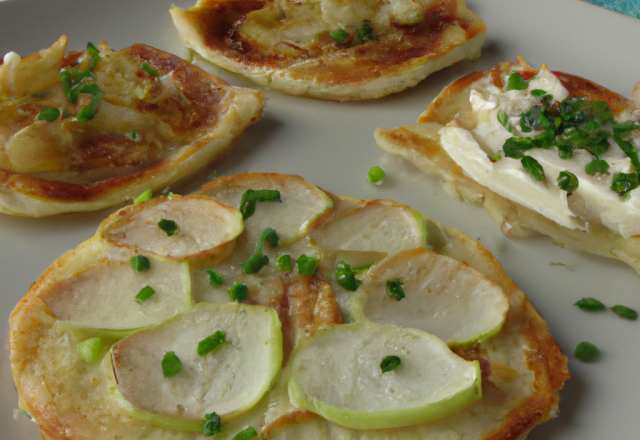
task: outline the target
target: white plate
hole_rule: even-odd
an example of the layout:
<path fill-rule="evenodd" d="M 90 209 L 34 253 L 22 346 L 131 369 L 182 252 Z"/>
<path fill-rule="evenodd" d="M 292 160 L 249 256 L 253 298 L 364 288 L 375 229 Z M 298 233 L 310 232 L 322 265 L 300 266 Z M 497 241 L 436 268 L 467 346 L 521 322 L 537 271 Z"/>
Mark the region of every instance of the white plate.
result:
<path fill-rule="evenodd" d="M 521 55 L 536 67 L 543 61 L 552 69 L 581 75 L 628 97 L 633 84 L 640 79 L 640 60 L 636 46 L 640 40 L 640 21 L 576 0 L 468 0 L 468 4 L 488 25 L 488 37 L 481 58 L 473 63 L 463 63 L 433 75 L 413 89 L 373 102 L 345 103 L 324 102 L 267 92 L 268 100 L 264 118 L 246 132 L 235 153 L 217 166 L 219 174 L 231 174 L 247 170 L 295 173 L 332 192 L 362 198 L 389 198 L 404 202 L 468 234 L 492 251 L 550 326 L 552 334 L 570 358 L 571 379 L 564 385 L 560 417 L 533 429 L 528 440 L 568 440 L 637 439 L 640 432 L 638 367 L 640 363 L 639 336 L 640 323 L 621 320 L 612 313 L 588 314 L 577 309 L 572 303 L 585 296 L 597 297 L 608 305 L 622 304 L 640 310 L 640 279 L 631 269 L 616 261 L 589 256 L 555 246 L 549 239 L 512 240 L 504 238 L 483 209 L 471 207 L 445 195 L 438 181 L 427 177 L 399 159 L 380 150 L 372 137 L 375 127 L 391 128 L 413 122 L 444 85 L 473 70 L 487 70 L 499 62 Z M 82 51 L 88 41 L 107 40 L 116 50 L 140 42 L 186 57 L 188 52 L 180 43 L 167 10 L 173 2 L 186 9 L 196 0 L 10 0 L 0 3 L 0 55 L 14 49 L 23 56 L 48 46 L 62 34 L 69 35 L 70 49 Z M 62 215 L 50 218 L 35 219 L 0 216 L 0 334 L 6 338 L 9 313 L 29 287 L 58 256 L 90 237 L 109 210 L 94 213 Z M 7 440 L 38 440 L 38 430 L 24 416 L 13 421 L 13 409 L 17 407 L 17 395 L 10 375 L 6 350 L 0 350 L 0 436 Z M 602 357 L 596 364 L 584 364 L 572 358 L 573 349 L 585 339 L 601 348 Z M 373 165 L 381 165 L 389 176 L 380 188 L 366 183 L 366 172 Z M 244 80 L 201 62 L 197 63 L 236 85 L 249 85 Z"/>

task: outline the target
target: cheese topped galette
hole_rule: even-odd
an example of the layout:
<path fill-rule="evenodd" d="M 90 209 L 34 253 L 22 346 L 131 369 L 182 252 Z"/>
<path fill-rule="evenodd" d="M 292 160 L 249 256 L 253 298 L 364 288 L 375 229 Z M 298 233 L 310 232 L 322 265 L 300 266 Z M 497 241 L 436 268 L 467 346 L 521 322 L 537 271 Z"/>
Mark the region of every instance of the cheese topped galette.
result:
<path fill-rule="evenodd" d="M 426 172 L 443 177 L 446 190 L 473 204 L 482 204 L 502 227 L 502 232 L 511 237 L 526 237 L 536 232 L 551 236 L 558 243 L 589 252 L 622 260 L 640 273 L 640 166 L 637 150 L 640 146 L 640 126 L 639 109 L 635 103 L 588 80 L 559 72 L 551 72 L 544 64 L 537 72 L 522 59 L 500 64 L 487 73 L 471 73 L 447 87 L 418 119 L 419 124 L 389 130 L 377 129 L 376 140 L 381 148 L 408 158 Z"/>
<path fill-rule="evenodd" d="M 430 439 L 455 438 L 495 440 L 522 439 L 536 425 L 558 414 L 558 392 L 567 378 L 566 359 L 524 294 L 511 282 L 493 256 L 473 240 L 401 204 L 387 200 L 364 201 L 330 194 L 294 175 L 248 173 L 214 179 L 195 194 L 163 196 L 118 210 L 102 222 L 95 236 L 58 259 L 32 287 L 10 316 L 11 368 L 24 410 L 38 425 L 45 440 L 158 439 L 169 440 L 222 439 Z"/>
<path fill-rule="evenodd" d="M 462 60 L 478 58 L 485 36 L 485 23 L 467 8 L 464 0 L 273 0 L 199 0 L 195 6 L 187 10 L 171 7 L 171 14 L 183 42 L 207 60 L 225 69 L 242 74 L 259 85 L 272 88 L 288 94 L 333 100 L 351 100 L 379 98 L 415 85 L 432 73 Z"/>
<path fill-rule="evenodd" d="M 170 184 L 203 168 L 231 146 L 234 138 L 260 117 L 263 106 L 261 91 L 234 87 L 171 54 L 140 44 L 115 52 L 104 41 L 97 47 L 89 43 L 85 52 L 72 52 L 65 56 L 67 39 L 64 35 L 50 48 L 23 58 L 14 52 L 7 53 L 0 65 L 0 212 L 31 216 L 43 216 L 64 212 L 94 210 L 124 202 L 148 189 L 159 192 Z"/>

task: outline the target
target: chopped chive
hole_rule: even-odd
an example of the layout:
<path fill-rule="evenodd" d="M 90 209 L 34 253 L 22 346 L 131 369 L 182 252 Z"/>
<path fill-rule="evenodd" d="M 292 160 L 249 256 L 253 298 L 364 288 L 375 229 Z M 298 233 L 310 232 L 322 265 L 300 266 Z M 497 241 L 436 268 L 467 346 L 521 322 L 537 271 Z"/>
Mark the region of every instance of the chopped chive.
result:
<path fill-rule="evenodd" d="M 80 93 L 78 88 L 84 79 L 95 79 L 95 75 L 90 70 L 84 71 L 75 71 L 66 69 L 60 72 L 61 81 L 65 95 L 68 101 L 75 104 L 78 100 L 79 93 Z"/>
<path fill-rule="evenodd" d="M 573 173 L 566 171 L 561 171 L 558 176 L 557 181 L 558 186 L 560 189 L 569 193 L 573 192 L 577 189 L 579 185 L 579 181 L 577 177 Z"/>
<path fill-rule="evenodd" d="M 401 359 L 397 356 L 386 356 L 382 361 L 380 365 L 380 367 L 382 371 L 382 373 L 384 373 L 397 369 L 401 364 Z"/>
<path fill-rule="evenodd" d="M 535 89 L 531 91 L 531 95 L 535 97 L 540 97 L 545 95 L 548 93 L 544 90 L 540 89 Z"/>
<path fill-rule="evenodd" d="M 515 72 L 508 77 L 507 83 L 505 87 L 505 91 L 514 90 L 523 90 L 528 88 L 528 81 L 525 81 L 519 73 Z"/>
<path fill-rule="evenodd" d="M 206 271 L 209 275 L 210 276 L 210 280 L 209 282 L 211 286 L 218 286 L 224 284 L 224 281 L 222 277 L 215 271 L 211 269 L 207 269 Z"/>
<path fill-rule="evenodd" d="M 522 156 L 521 161 L 522 165 L 525 171 L 531 175 L 536 181 L 541 181 L 545 178 L 544 171 L 542 167 L 537 160 L 530 156 Z"/>
<path fill-rule="evenodd" d="M 376 263 L 374 262 L 371 263 L 353 268 L 352 269 L 353 272 L 356 273 L 361 273 L 366 271 L 370 268 Z"/>
<path fill-rule="evenodd" d="M 217 170 L 213 170 L 209 176 L 209 180 L 212 180 L 216 178 L 217 176 L 218 178 L 218 172 Z"/>
<path fill-rule="evenodd" d="M 617 305 L 612 307 L 611 306 L 611 310 L 619 316 L 619 317 L 630 320 L 636 320 L 638 317 L 638 312 L 630 308 L 621 305 Z"/>
<path fill-rule="evenodd" d="M 493 162 L 496 162 L 501 160 L 502 158 L 502 156 L 498 153 L 493 156 L 488 158 Z"/>
<path fill-rule="evenodd" d="M 369 168 L 367 175 L 368 182 L 373 184 L 380 185 L 384 179 L 385 179 L 386 175 L 384 171 L 381 167 L 377 166 L 376 166 Z"/>
<path fill-rule="evenodd" d="M 91 42 L 88 42 L 86 51 L 90 56 L 91 58 L 89 64 L 90 70 L 94 70 L 99 64 L 101 60 L 101 58 L 97 49 Z"/>
<path fill-rule="evenodd" d="M 345 29 L 340 28 L 338 30 L 330 32 L 329 35 L 335 40 L 339 42 L 343 42 L 344 40 L 348 38 L 349 34 L 348 33 Z"/>
<path fill-rule="evenodd" d="M 86 122 L 93 118 L 97 110 L 99 104 L 104 94 L 104 93 L 97 85 L 93 84 L 87 84 L 82 87 L 78 92 L 92 95 L 91 102 L 86 106 L 79 111 L 76 117 L 80 122 Z"/>
<path fill-rule="evenodd" d="M 153 194 L 152 189 L 148 189 L 142 193 L 138 196 L 134 198 L 134 204 L 137 204 L 148 201 L 152 198 Z"/>
<path fill-rule="evenodd" d="M 241 431 L 236 434 L 232 439 L 233 440 L 249 440 L 253 438 L 258 435 L 256 430 L 253 427 L 249 426 L 248 427 Z"/>
<path fill-rule="evenodd" d="M 202 425 L 202 429 L 205 436 L 212 436 L 217 434 L 222 431 L 222 427 L 221 420 L 220 416 L 213 412 L 213 413 L 205 415 L 205 420 Z"/>
<path fill-rule="evenodd" d="M 141 70 L 153 77 L 155 78 L 159 77 L 159 75 L 158 71 L 151 66 L 148 62 L 144 61 L 141 65 Z"/>
<path fill-rule="evenodd" d="M 604 174 L 608 175 L 609 165 L 605 160 L 601 159 L 594 159 L 585 165 L 585 172 L 590 175 L 593 175 L 597 173 Z"/>
<path fill-rule="evenodd" d="M 82 360 L 87 363 L 93 363 L 98 361 L 102 352 L 103 344 L 101 338 L 97 337 L 87 339 L 77 344 L 76 349 L 77 353 Z"/>
<path fill-rule="evenodd" d="M 36 120 L 55 121 L 60 115 L 60 110 L 56 108 L 48 107 L 39 112 L 36 116 Z"/>
<path fill-rule="evenodd" d="M 235 283 L 233 286 L 228 289 L 229 299 L 234 302 L 241 303 L 247 299 L 249 292 L 247 286 L 243 284 L 239 283 Z"/>
<path fill-rule="evenodd" d="M 221 331 L 216 331 L 215 333 L 201 340 L 198 344 L 197 352 L 199 356 L 204 356 L 217 348 L 222 344 L 227 342 L 226 339 L 226 333 Z"/>
<path fill-rule="evenodd" d="M 176 222 L 172 220 L 164 219 L 163 217 L 158 223 L 158 227 L 168 235 L 166 236 L 172 236 L 177 232 L 178 228 L 178 226 Z"/>
<path fill-rule="evenodd" d="M 148 257 L 141 255 L 136 255 L 136 256 L 130 258 L 130 265 L 134 271 L 139 272 L 143 271 L 151 269 L 150 268 L 150 261 Z"/>
<path fill-rule="evenodd" d="M 386 281 L 386 291 L 389 297 L 395 298 L 398 302 L 406 296 L 402 288 L 404 283 L 399 279 L 390 279 Z"/>
<path fill-rule="evenodd" d="M 243 220 L 246 220 L 254 214 L 257 202 L 282 202 L 280 192 L 276 190 L 253 190 L 249 189 L 242 196 L 239 209 L 243 216 Z"/>
<path fill-rule="evenodd" d="M 296 263 L 299 273 L 304 276 L 311 275 L 315 272 L 317 268 L 319 263 L 317 259 L 313 257 L 307 256 L 303 254 L 297 259 Z"/>
<path fill-rule="evenodd" d="M 368 41 L 372 39 L 373 35 L 372 36 L 373 31 L 370 25 L 366 23 L 364 23 L 358 27 L 358 37 L 363 41 Z"/>
<path fill-rule="evenodd" d="M 578 359 L 584 362 L 590 363 L 595 361 L 599 357 L 599 352 L 598 348 L 594 345 L 586 341 L 582 341 L 584 342 L 579 343 L 576 348 L 574 352 L 574 356 Z"/>
<path fill-rule="evenodd" d="M 138 303 L 141 303 L 147 300 L 153 295 L 155 294 L 155 290 L 149 286 L 144 286 L 136 296 L 135 299 Z"/>
<path fill-rule="evenodd" d="M 499 110 L 497 114 L 497 118 L 501 125 L 502 125 L 505 127 L 507 127 L 509 121 L 507 113 L 502 110 Z"/>
<path fill-rule="evenodd" d="M 280 270 L 284 272 L 290 272 L 291 270 L 291 256 L 288 254 L 284 254 L 279 256 L 277 261 L 277 265 Z"/>
<path fill-rule="evenodd" d="M 258 240 L 254 253 L 242 264 L 244 273 L 251 274 L 259 272 L 262 268 L 268 264 L 269 259 L 267 255 L 262 254 L 262 249 L 265 241 L 268 241 L 274 248 L 279 246 L 279 239 L 277 234 L 273 228 L 265 228 Z"/>
<path fill-rule="evenodd" d="M 598 311 L 602 311 L 606 309 L 606 306 L 601 302 L 593 298 L 584 298 L 573 304 L 582 310 L 591 312 Z"/>
<path fill-rule="evenodd" d="M 347 290 L 352 292 L 357 290 L 362 283 L 361 281 L 356 279 L 352 270 L 349 264 L 342 260 L 337 263 L 335 273 L 335 277 L 338 284 Z"/>
<path fill-rule="evenodd" d="M 163 358 L 161 362 L 161 366 L 163 371 L 163 376 L 166 378 L 174 376 L 180 373 L 182 369 L 182 364 L 180 360 L 173 350 L 165 353 Z"/>
<path fill-rule="evenodd" d="M 625 195 L 640 185 L 637 174 L 635 173 L 619 173 L 614 176 L 611 183 L 610 189 L 617 193 L 621 196 Z"/>
<path fill-rule="evenodd" d="M 136 132 L 136 131 L 132 131 L 125 134 L 126 137 L 135 142 L 140 142 L 142 138 L 139 133 Z"/>

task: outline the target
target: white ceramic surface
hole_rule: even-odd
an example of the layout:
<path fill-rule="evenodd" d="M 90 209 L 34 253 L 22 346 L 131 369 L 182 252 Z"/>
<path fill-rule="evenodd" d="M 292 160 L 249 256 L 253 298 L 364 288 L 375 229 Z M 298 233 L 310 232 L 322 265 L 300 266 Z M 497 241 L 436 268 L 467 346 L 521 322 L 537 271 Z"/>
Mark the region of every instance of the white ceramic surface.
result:
<path fill-rule="evenodd" d="M 640 363 L 640 323 L 621 320 L 612 313 L 586 314 L 572 305 L 583 296 L 597 297 L 608 305 L 623 304 L 640 310 L 640 278 L 629 268 L 616 261 L 585 255 L 555 246 L 549 239 L 511 240 L 504 237 L 483 209 L 471 207 L 447 196 L 437 180 L 427 177 L 400 159 L 377 148 L 372 134 L 376 127 L 390 128 L 413 122 L 444 85 L 473 70 L 487 70 L 500 61 L 522 55 L 535 66 L 545 61 L 551 69 L 582 75 L 628 97 L 633 84 L 640 79 L 640 59 L 636 47 L 640 39 L 640 21 L 576 0 L 468 0 L 469 7 L 487 22 L 488 36 L 481 58 L 473 63 L 462 63 L 433 75 L 413 89 L 373 102 L 340 103 L 316 101 L 269 92 L 265 116 L 245 133 L 235 153 L 217 165 L 218 174 L 231 174 L 247 170 L 295 173 L 330 191 L 360 198 L 391 198 L 410 205 L 478 240 L 497 256 L 517 285 L 523 290 L 546 321 L 561 347 L 569 356 L 572 376 L 562 391 L 561 416 L 534 429 L 528 440 L 630 440 L 640 438 L 640 381 L 637 376 Z M 117 50 L 139 41 L 186 57 L 188 51 L 181 45 L 168 13 L 172 0 L 10 0 L 0 3 L 0 55 L 12 50 L 25 55 L 48 46 L 62 34 L 69 35 L 70 49 L 82 50 L 88 41 L 106 40 Z M 62 215 L 38 220 L 0 215 L 0 336 L 6 338 L 10 311 L 32 284 L 58 256 L 90 237 L 109 210 L 92 213 Z M 13 409 L 17 407 L 17 395 L 10 374 L 6 350 L 0 350 L 0 438 L 8 440 L 38 440 L 37 428 L 24 417 L 13 420 Z M 585 364 L 573 359 L 573 349 L 582 340 L 593 341 L 601 350 L 602 357 L 596 364 Z M 366 183 L 366 171 L 375 164 L 386 169 L 388 177 L 380 188 Z M 249 85 L 246 81 L 198 60 L 197 64 L 237 85 Z M 174 0 L 179 7 L 190 7 L 196 0 Z"/>

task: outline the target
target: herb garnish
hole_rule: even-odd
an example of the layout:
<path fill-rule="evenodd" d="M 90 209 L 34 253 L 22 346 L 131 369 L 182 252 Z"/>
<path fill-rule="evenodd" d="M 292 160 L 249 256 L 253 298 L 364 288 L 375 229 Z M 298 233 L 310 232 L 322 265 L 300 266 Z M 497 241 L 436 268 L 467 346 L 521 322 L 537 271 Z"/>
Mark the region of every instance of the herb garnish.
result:
<path fill-rule="evenodd" d="M 102 98 L 104 93 L 97 85 L 93 84 L 87 84 L 80 88 L 79 93 L 83 93 L 92 95 L 91 102 L 86 106 L 81 109 L 76 116 L 79 122 L 86 122 L 92 119 Z"/>
<path fill-rule="evenodd" d="M 383 359 L 380 365 L 380 367 L 382 371 L 382 373 L 384 373 L 397 369 L 401 364 L 401 359 L 397 356 L 395 356 L 391 355 L 393 356 L 388 356 Z"/>
<path fill-rule="evenodd" d="M 372 39 L 373 37 L 372 33 L 373 31 L 371 27 L 368 23 L 364 23 L 358 27 L 357 34 L 360 40 L 364 41 L 368 41 Z"/>
<path fill-rule="evenodd" d="M 277 248 L 279 244 L 279 237 L 273 228 L 265 228 L 259 238 L 254 253 L 242 264 L 243 270 L 245 274 L 251 274 L 259 272 L 262 268 L 268 264 L 269 260 L 268 256 L 262 254 L 262 249 L 265 241 L 267 241 L 275 248 Z"/>
<path fill-rule="evenodd" d="M 208 273 L 210 277 L 209 284 L 212 286 L 218 286 L 224 284 L 224 279 L 215 271 L 211 269 L 207 269 L 206 272 Z"/>
<path fill-rule="evenodd" d="M 595 361 L 599 357 L 599 352 L 598 348 L 594 345 L 586 341 L 582 341 L 584 342 L 579 343 L 576 348 L 574 352 L 574 356 L 578 359 L 584 362 L 590 363 Z"/>
<path fill-rule="evenodd" d="M 349 264 L 342 260 L 337 263 L 335 273 L 335 277 L 338 284 L 344 288 L 349 291 L 356 291 L 362 283 L 361 281 L 356 279 L 352 270 Z"/>
<path fill-rule="evenodd" d="M 243 220 L 246 220 L 254 214 L 257 202 L 282 202 L 279 191 L 275 190 L 253 190 L 249 189 L 242 196 L 239 209 L 243 216 Z"/>
<path fill-rule="evenodd" d="M 386 175 L 384 171 L 381 167 L 377 166 L 376 166 L 369 168 L 367 175 L 368 182 L 373 184 L 380 185 L 384 179 L 385 179 Z"/>
<path fill-rule="evenodd" d="M 147 61 L 144 61 L 141 65 L 141 70 L 153 77 L 155 78 L 159 77 L 159 75 L 158 71 L 151 66 Z"/>
<path fill-rule="evenodd" d="M 180 360 L 173 350 L 168 352 L 166 352 L 161 362 L 161 366 L 163 371 L 163 375 L 165 378 L 174 376 L 180 373 L 182 368 L 182 364 Z"/>
<path fill-rule="evenodd" d="M 572 173 L 568 171 L 561 171 L 558 176 L 557 181 L 558 187 L 562 190 L 568 192 L 566 193 L 571 193 L 577 189 L 579 185 L 579 181 L 577 177 Z"/>
<path fill-rule="evenodd" d="M 311 275 L 315 272 L 317 268 L 319 263 L 317 259 L 313 257 L 307 256 L 303 254 L 297 259 L 296 263 L 299 273 L 304 276 Z"/>
<path fill-rule="evenodd" d="M 90 70 L 94 70 L 99 64 L 101 60 L 101 58 L 97 49 L 91 42 L 88 42 L 86 52 L 89 54 L 90 58 L 89 64 Z"/>
<path fill-rule="evenodd" d="M 158 227 L 163 231 L 169 236 L 173 236 L 177 231 L 178 230 L 178 226 L 176 222 L 172 220 L 164 219 L 163 217 L 158 223 Z"/>
<path fill-rule="evenodd" d="M 527 88 L 529 82 L 524 80 L 520 74 L 515 72 L 508 77 L 507 83 L 505 87 L 505 91 L 514 90 L 523 90 Z"/>
<path fill-rule="evenodd" d="M 573 304 L 582 310 L 591 312 L 598 311 L 602 311 L 606 309 L 606 306 L 601 302 L 593 298 L 584 298 Z"/>
<path fill-rule="evenodd" d="M 233 286 L 228 289 L 228 292 L 230 300 L 235 302 L 240 303 L 247 299 L 249 294 L 247 286 L 243 284 L 239 283 L 235 283 Z"/>
<path fill-rule="evenodd" d="M 135 297 L 135 300 L 139 303 L 141 303 L 147 300 L 152 296 L 155 294 L 155 290 L 149 286 L 144 286 L 140 291 Z"/>
<path fill-rule="evenodd" d="M 593 175 L 597 173 L 604 174 L 608 175 L 609 164 L 605 160 L 601 159 L 594 159 L 585 165 L 585 172 L 590 175 Z"/>
<path fill-rule="evenodd" d="M 205 436 L 212 436 L 216 434 L 221 432 L 222 428 L 221 420 L 220 416 L 213 412 L 213 413 L 205 415 L 205 420 L 202 425 L 202 429 Z"/>
<path fill-rule="evenodd" d="M 141 255 L 136 255 L 136 256 L 130 258 L 130 265 L 134 271 L 139 272 L 143 271 L 151 269 L 150 268 L 150 261 L 148 257 Z"/>
<path fill-rule="evenodd" d="M 347 39 L 349 35 L 347 31 L 345 29 L 341 28 L 337 30 L 330 32 L 329 35 L 335 40 L 339 42 L 342 42 Z"/>
<path fill-rule="evenodd" d="M 36 115 L 36 120 L 55 121 L 60 115 L 60 110 L 56 108 L 48 107 L 46 108 L 45 108 Z"/>
<path fill-rule="evenodd" d="M 253 438 L 258 435 L 256 430 L 253 427 L 249 426 L 248 427 L 241 431 L 236 434 L 232 439 L 233 440 L 249 440 Z"/>
<path fill-rule="evenodd" d="M 140 142 L 142 138 L 140 134 L 135 131 L 132 131 L 125 134 L 126 137 L 135 142 Z"/>
<path fill-rule="evenodd" d="M 291 256 L 288 254 L 284 254 L 279 256 L 277 261 L 277 265 L 280 270 L 284 272 L 290 272 L 291 270 Z"/>
<path fill-rule="evenodd" d="M 406 296 L 402 288 L 404 283 L 399 279 L 390 279 L 386 281 L 386 291 L 389 297 L 395 298 L 398 302 Z"/>
<path fill-rule="evenodd" d="M 612 307 L 611 306 L 611 310 L 619 316 L 619 317 L 630 320 L 636 320 L 638 317 L 638 312 L 630 308 L 621 305 L 617 305 Z"/>
<path fill-rule="evenodd" d="M 199 356 L 204 356 L 217 348 L 222 344 L 227 342 L 226 339 L 226 333 L 221 331 L 216 331 L 215 333 L 207 337 L 199 342 L 198 345 L 197 352 Z"/>
<path fill-rule="evenodd" d="M 133 199 L 134 204 L 137 204 L 148 201 L 152 198 L 153 194 L 154 193 L 150 190 L 152 189 L 148 189 Z"/>
<path fill-rule="evenodd" d="M 531 156 L 523 156 L 521 159 L 521 163 L 525 171 L 531 175 L 534 179 L 538 181 L 542 181 L 545 177 L 543 169 L 539 162 Z"/>

